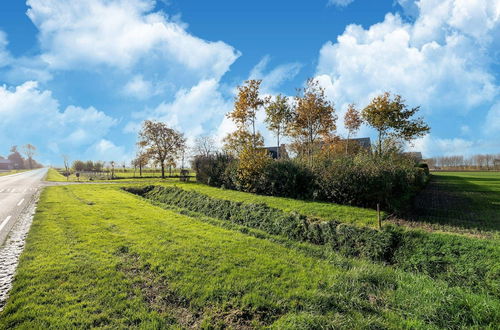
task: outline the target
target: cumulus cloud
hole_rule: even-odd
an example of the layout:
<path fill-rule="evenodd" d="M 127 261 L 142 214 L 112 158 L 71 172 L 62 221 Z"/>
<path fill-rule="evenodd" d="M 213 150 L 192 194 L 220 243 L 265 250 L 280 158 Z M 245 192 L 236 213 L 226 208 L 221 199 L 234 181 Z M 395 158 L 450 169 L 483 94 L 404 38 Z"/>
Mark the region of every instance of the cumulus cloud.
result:
<path fill-rule="evenodd" d="M 356 102 L 362 107 L 374 96 L 384 91 L 402 94 L 410 106 L 421 105 L 423 115 L 438 121 L 445 117 L 466 124 L 469 117 L 485 116 L 492 104 L 498 103 L 500 92 L 496 75 L 492 67 L 499 44 L 500 26 L 500 2 L 496 0 L 475 1 L 459 0 L 398 0 L 406 13 L 414 18 L 409 22 L 397 14 L 388 13 L 383 21 L 367 28 L 354 24 L 348 26 L 335 42 L 329 41 L 321 47 L 316 76 L 326 90 L 328 96 L 335 100 L 337 108 L 344 109 L 347 103 Z M 469 142 L 476 146 L 484 144 L 464 140 L 438 138 L 438 133 L 433 137 L 428 137 L 426 141 L 431 141 L 444 150 L 449 146 L 453 151 L 466 146 Z M 496 127 L 497 109 L 492 107 L 488 115 L 486 130 L 492 132 Z M 482 128 L 471 127 L 472 132 Z"/>
<path fill-rule="evenodd" d="M 120 69 L 129 69 L 139 64 L 146 66 L 151 63 L 156 63 L 155 70 L 164 69 L 166 75 L 181 72 L 204 79 L 222 76 L 239 55 L 232 47 L 222 42 L 209 42 L 191 35 L 185 31 L 184 26 L 175 19 L 170 19 L 164 12 L 154 12 L 155 0 L 94 0 L 76 1 L 54 0 L 28 0 L 28 15 L 39 30 L 39 39 L 43 52 L 41 56 L 53 69 L 79 69 L 86 66 L 103 65 Z"/>
<path fill-rule="evenodd" d="M 106 139 L 100 139 L 100 140 L 91 145 L 85 152 L 87 159 L 92 159 L 104 161 L 108 162 L 113 161 L 117 162 L 118 167 L 122 162 L 126 162 L 133 158 L 133 155 L 127 153 L 124 147 L 115 145 L 113 142 Z"/>
<path fill-rule="evenodd" d="M 189 89 L 182 89 L 177 92 L 172 102 L 163 102 L 153 108 L 147 109 L 134 115 L 134 121 L 128 123 L 125 128 L 125 132 L 136 132 L 140 127 L 140 122 L 145 119 L 152 119 L 161 120 L 171 127 L 181 129 L 189 136 L 193 136 L 212 133 L 212 129 L 220 123 L 225 114 L 231 110 L 232 106 L 232 100 L 223 96 L 220 91 L 220 87 L 218 81 L 214 79 L 203 80 L 203 81 Z"/>
<path fill-rule="evenodd" d="M 61 111 L 59 103 L 53 96 L 51 91 L 40 89 L 37 82 L 29 81 L 13 88 L 5 86 L 0 86 L 0 118 L 0 139 L 4 148 L 1 152 L 6 153 L 12 144 L 29 143 L 34 144 L 42 150 L 54 153 L 64 152 L 68 153 L 76 150 L 80 147 L 89 146 L 107 134 L 111 127 L 115 126 L 117 121 L 93 107 L 85 108 L 70 106 Z"/>

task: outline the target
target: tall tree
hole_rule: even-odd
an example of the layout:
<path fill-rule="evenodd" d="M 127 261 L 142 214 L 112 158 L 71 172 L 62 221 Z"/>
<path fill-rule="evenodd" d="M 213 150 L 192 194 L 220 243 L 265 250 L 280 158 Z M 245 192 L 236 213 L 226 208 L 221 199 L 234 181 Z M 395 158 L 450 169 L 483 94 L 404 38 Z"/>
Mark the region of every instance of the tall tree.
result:
<path fill-rule="evenodd" d="M 277 139 L 277 158 L 280 158 L 279 150 L 280 152 L 280 137 L 285 133 L 287 128 L 293 117 L 293 111 L 291 106 L 290 106 L 288 98 L 280 94 L 275 97 L 274 101 L 270 98 L 266 100 L 266 105 L 265 109 L 266 113 L 266 121 L 268 129 L 274 133 Z"/>
<path fill-rule="evenodd" d="M 208 135 L 202 135 L 197 137 L 196 137 L 194 145 L 193 150 L 196 155 L 202 155 L 207 157 L 211 154 L 217 150 L 216 146 L 215 141 L 213 137 Z"/>
<path fill-rule="evenodd" d="M 146 153 L 142 147 L 139 147 L 136 153 L 136 157 L 133 161 L 133 163 L 135 167 L 139 167 L 140 176 L 142 177 L 142 173 L 143 169 L 147 164 L 149 162 L 149 158 L 147 153 Z"/>
<path fill-rule="evenodd" d="M 324 89 L 320 86 L 318 81 L 311 78 L 308 79 L 306 87 L 298 90 L 298 94 L 295 99 L 296 103 L 294 111 L 294 117 L 289 127 L 290 135 L 295 138 L 297 144 L 303 145 L 303 148 L 307 154 L 311 166 L 312 162 L 313 151 L 315 147 L 320 140 L 325 141 L 330 140 L 336 128 L 336 120 L 335 109 L 333 103 L 327 100 L 325 94 Z"/>
<path fill-rule="evenodd" d="M 20 153 L 19 152 L 17 146 L 15 146 L 15 145 L 11 147 L 9 157 L 8 155 L 8 159 L 12 162 L 15 169 L 22 169 L 25 167 L 24 164 L 24 160 Z"/>
<path fill-rule="evenodd" d="M 378 134 L 378 154 L 381 155 L 383 151 L 382 147 L 384 140 L 388 138 L 410 142 L 414 139 L 425 135 L 430 131 L 430 127 L 424 122 L 422 118 L 411 118 L 418 112 L 421 107 L 408 108 L 401 96 L 396 94 L 393 98 L 388 91 L 383 94 L 375 97 L 368 106 L 363 109 L 362 114 L 362 118 L 371 126 L 377 130 Z"/>
<path fill-rule="evenodd" d="M 27 159 L 29 164 L 29 168 L 32 169 L 33 169 L 33 156 L 35 155 L 36 151 L 36 147 L 28 143 L 29 144 L 27 144 L 23 146 L 23 152 Z"/>
<path fill-rule="evenodd" d="M 145 149 L 150 158 L 154 160 L 161 166 L 162 178 L 165 178 L 165 169 L 166 161 L 170 161 L 176 157 L 185 145 L 185 139 L 183 134 L 169 127 L 164 123 L 148 120 L 143 122 L 141 131 L 139 133 L 139 139 L 138 144 Z"/>
<path fill-rule="evenodd" d="M 362 123 L 362 119 L 360 113 L 356 108 L 354 104 L 349 104 L 346 112 L 344 116 L 344 125 L 348 132 L 346 144 L 345 149 L 346 155 L 348 152 L 348 148 L 350 140 L 351 135 L 355 134 L 359 129 Z"/>
<path fill-rule="evenodd" d="M 237 130 L 227 136 L 225 140 L 234 142 L 247 142 L 246 139 L 241 139 L 242 136 L 246 136 L 250 137 L 249 141 L 253 150 L 262 144 L 262 136 L 256 130 L 256 117 L 259 110 L 264 104 L 265 100 L 260 97 L 260 90 L 261 80 L 247 80 L 244 85 L 238 87 L 238 94 L 235 99 L 234 109 L 226 116 L 236 124 Z"/>

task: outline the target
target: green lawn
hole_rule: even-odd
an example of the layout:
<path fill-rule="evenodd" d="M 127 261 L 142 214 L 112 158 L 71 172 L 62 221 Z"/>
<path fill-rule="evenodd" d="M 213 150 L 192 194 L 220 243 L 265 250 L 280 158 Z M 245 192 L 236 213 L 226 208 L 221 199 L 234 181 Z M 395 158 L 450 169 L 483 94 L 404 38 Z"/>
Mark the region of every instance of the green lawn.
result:
<path fill-rule="evenodd" d="M 28 171 L 30 170 L 28 169 L 24 169 L 22 170 L 12 170 L 5 172 L 0 172 L 0 176 L 4 176 L 14 174 L 23 172 Z"/>
<path fill-rule="evenodd" d="M 126 171 L 119 169 L 115 170 L 115 180 L 134 181 L 138 181 L 161 180 L 161 173 L 157 171 L 143 171 L 143 177 L 139 176 L 139 170 L 134 173 L 133 169 L 126 169 Z M 86 182 L 91 180 L 86 175 L 82 174 L 79 178 L 73 173 L 67 178 L 61 174 L 60 170 L 54 168 L 50 168 L 46 180 L 48 181 L 61 182 L 65 181 L 74 182 Z M 98 178 L 93 180 L 94 181 L 102 182 L 107 181 L 108 173 L 102 173 L 103 180 Z M 179 170 L 171 172 L 173 176 L 179 175 Z M 195 175 L 194 173 L 190 173 L 191 177 Z M 170 178 L 166 178 L 171 180 L 176 178 Z M 169 172 L 164 173 L 168 176 Z"/>
<path fill-rule="evenodd" d="M 500 172 L 433 172 L 431 181 L 427 188 L 416 198 L 416 217 L 418 221 L 480 231 L 500 231 Z"/>
<path fill-rule="evenodd" d="M 272 240 L 262 232 L 259 238 L 157 207 L 140 198 L 109 185 L 49 187 L 43 192 L 19 267 L 7 306 L 0 315 L 0 328 L 87 328 L 91 327 L 126 328 L 204 327 L 220 328 L 224 325 L 232 328 L 269 326 L 277 328 L 315 329 L 322 328 L 421 328 L 496 327 L 500 322 L 500 302 L 489 295 L 472 293 L 466 288 L 450 288 L 443 282 L 377 265 L 332 254 L 328 257 L 319 257 L 278 240 Z"/>
<path fill-rule="evenodd" d="M 118 181 L 125 182 L 129 181 L 156 184 L 174 184 L 184 189 L 191 190 L 195 190 L 213 197 L 229 200 L 248 203 L 263 203 L 275 208 L 290 212 L 296 212 L 304 215 L 316 217 L 326 220 L 337 220 L 342 222 L 374 227 L 378 226 L 377 214 L 375 210 L 329 203 L 306 201 L 287 198 L 257 195 L 249 193 L 212 187 L 194 182 L 188 183 L 181 183 L 178 178 L 172 178 L 163 180 L 152 178 L 131 178 Z M 55 169 L 49 169 L 46 181 L 67 181 L 67 179 Z M 77 181 L 73 174 L 68 181 Z M 384 217 L 385 213 L 380 213 Z"/>

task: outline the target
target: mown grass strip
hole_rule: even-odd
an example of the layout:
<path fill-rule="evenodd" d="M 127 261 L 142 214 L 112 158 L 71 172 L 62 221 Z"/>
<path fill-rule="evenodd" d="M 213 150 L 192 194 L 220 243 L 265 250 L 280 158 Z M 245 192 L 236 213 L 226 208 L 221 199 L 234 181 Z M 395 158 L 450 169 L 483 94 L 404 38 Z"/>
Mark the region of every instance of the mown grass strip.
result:
<path fill-rule="evenodd" d="M 218 227 L 156 207 L 139 198 L 110 186 L 94 186 L 49 187 L 43 194 L 7 306 L 0 316 L 0 327 L 48 328 L 53 327 L 157 328 L 184 325 L 183 314 L 173 308 L 187 308 L 200 327 L 230 325 L 237 320 L 252 327 L 269 326 L 279 328 L 315 328 L 322 327 L 353 328 L 374 327 L 407 328 L 460 327 L 464 326 L 493 327 L 500 322 L 500 302 L 488 295 L 472 293 L 465 289 L 448 287 L 446 283 L 364 262 L 347 269 L 272 242 Z M 172 299 L 180 304 L 162 309 L 149 299 L 150 294 L 143 289 L 145 284 L 153 286 L 155 299 Z"/>

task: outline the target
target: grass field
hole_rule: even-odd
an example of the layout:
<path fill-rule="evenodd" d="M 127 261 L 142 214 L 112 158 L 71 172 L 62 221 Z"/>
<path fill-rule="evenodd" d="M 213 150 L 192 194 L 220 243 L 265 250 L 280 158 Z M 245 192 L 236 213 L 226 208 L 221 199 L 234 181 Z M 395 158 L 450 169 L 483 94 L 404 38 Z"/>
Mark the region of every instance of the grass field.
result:
<path fill-rule="evenodd" d="M 304 215 L 318 217 L 327 220 L 337 220 L 343 222 L 372 227 L 377 226 L 377 214 L 374 210 L 356 207 L 320 202 L 305 201 L 278 197 L 264 196 L 248 193 L 231 190 L 226 190 L 192 182 L 192 183 L 181 183 L 178 178 L 165 179 L 165 180 L 150 178 L 131 178 L 118 181 L 121 182 L 126 182 L 130 181 L 143 183 L 175 185 L 181 188 L 189 190 L 194 190 L 213 197 L 240 202 L 251 203 L 263 203 L 276 208 L 289 212 L 296 212 Z M 68 180 L 55 169 L 49 169 L 46 181 L 53 181 L 64 182 Z M 71 176 L 69 181 L 76 181 L 76 177 Z M 382 216 L 386 215 L 383 211 Z"/>
<path fill-rule="evenodd" d="M 433 172 L 432 179 L 428 187 L 416 198 L 415 219 L 422 222 L 440 225 L 451 226 L 468 230 L 489 231 L 500 232 L 500 172 Z"/>
<path fill-rule="evenodd" d="M 161 172 L 155 171 L 143 171 L 143 177 L 139 176 L 139 170 L 134 173 L 133 169 L 126 169 L 126 171 L 118 170 L 115 171 L 115 178 L 112 180 L 119 180 L 129 181 L 131 180 L 136 181 L 161 180 Z M 79 178 L 73 173 L 67 178 L 62 175 L 60 171 L 54 168 L 50 168 L 46 179 L 47 181 L 62 182 L 68 181 L 71 182 L 85 182 L 90 181 L 88 176 L 82 174 Z M 99 176 L 103 179 L 97 178 L 91 181 L 98 181 L 96 182 L 105 181 L 109 181 L 108 176 L 109 178 L 110 174 L 104 172 Z M 179 170 L 174 170 L 176 171 L 172 171 L 172 176 L 179 176 Z M 190 173 L 189 176 L 194 176 L 194 173 Z M 168 176 L 169 172 L 164 173 Z"/>
<path fill-rule="evenodd" d="M 23 172 L 28 171 L 30 170 L 28 169 L 24 169 L 22 170 L 12 170 L 4 172 L 0 172 L 0 176 L 4 176 L 14 174 Z"/>
<path fill-rule="evenodd" d="M 0 328 L 82 328 L 95 327 L 118 328 L 213 327 L 265 327 L 306 329 L 331 328 L 420 328 L 496 327 L 500 322 L 500 302 L 489 295 L 472 293 L 466 288 L 450 287 L 443 282 L 363 261 L 341 257 L 333 253 L 320 257 L 308 250 L 317 251 L 317 247 L 302 244 L 300 249 L 290 242 L 269 237 L 262 233 L 259 238 L 157 207 L 112 185 L 79 185 L 47 188 L 43 193 L 21 260 L 8 304 L 0 316 Z"/>

